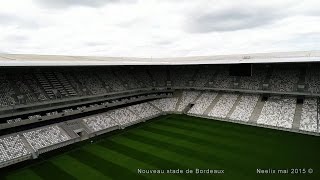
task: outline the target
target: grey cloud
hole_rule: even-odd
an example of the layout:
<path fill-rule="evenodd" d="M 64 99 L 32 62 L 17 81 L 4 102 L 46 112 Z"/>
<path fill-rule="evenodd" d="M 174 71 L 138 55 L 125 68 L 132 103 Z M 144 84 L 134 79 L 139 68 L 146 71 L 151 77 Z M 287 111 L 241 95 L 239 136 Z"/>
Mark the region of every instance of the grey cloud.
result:
<path fill-rule="evenodd" d="M 238 8 L 232 8 L 215 11 L 209 12 L 201 12 L 193 13 L 186 22 L 186 31 L 193 33 L 204 33 L 218 31 L 216 32 L 225 31 L 232 31 L 253 28 L 272 23 L 274 21 L 280 18 L 286 17 L 281 14 L 277 13 L 277 9 L 270 9 L 253 7 L 249 7 L 245 8 L 240 7 Z"/>
<path fill-rule="evenodd" d="M 129 3 L 137 1 L 135 0 L 35 0 L 37 3 L 45 7 L 52 8 L 66 8 L 74 6 L 80 6 L 95 7 L 99 7 L 109 3 Z"/>

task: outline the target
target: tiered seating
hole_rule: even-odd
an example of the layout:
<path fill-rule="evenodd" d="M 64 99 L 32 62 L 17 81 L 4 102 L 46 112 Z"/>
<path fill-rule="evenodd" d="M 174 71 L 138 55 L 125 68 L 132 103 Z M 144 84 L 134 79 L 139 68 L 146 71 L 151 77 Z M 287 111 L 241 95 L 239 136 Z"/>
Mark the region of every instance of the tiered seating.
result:
<path fill-rule="evenodd" d="M 167 112 L 174 111 L 177 103 L 178 102 L 178 98 L 162 98 L 164 99 L 160 99 L 152 101 L 151 103 L 161 110 L 165 112 Z"/>
<path fill-rule="evenodd" d="M 194 114 L 202 115 L 212 102 L 216 97 L 218 94 L 219 93 L 211 92 L 206 92 L 202 94 L 201 95 L 197 100 L 195 103 L 195 104 L 189 111 L 189 113 Z"/>
<path fill-rule="evenodd" d="M 153 80 L 154 80 L 156 84 L 154 85 L 157 87 L 165 87 L 166 85 L 167 78 L 167 74 L 166 69 L 162 68 L 152 68 L 154 69 L 150 69 L 149 71 L 153 78 Z"/>
<path fill-rule="evenodd" d="M 190 68 L 183 67 L 181 68 L 172 68 L 170 72 L 170 76 L 173 84 L 173 86 L 183 87 L 188 86 L 188 82 L 193 79 L 192 78 L 194 74 L 194 69 Z"/>
<path fill-rule="evenodd" d="M 307 87 L 307 91 L 311 92 L 312 93 L 320 93 L 320 74 L 319 67 L 315 68 L 312 68 L 308 69 L 306 75 L 305 79 Z"/>
<path fill-rule="evenodd" d="M 186 108 L 188 104 L 192 102 L 197 98 L 200 93 L 199 91 L 183 91 L 181 98 L 180 104 L 179 105 L 177 111 L 181 112 L 182 111 Z"/>
<path fill-rule="evenodd" d="M 45 94 L 41 88 L 40 86 L 32 75 L 33 74 L 28 74 L 24 75 L 24 80 L 29 86 L 35 96 L 37 97 L 38 101 L 45 101 L 49 99 Z"/>
<path fill-rule="evenodd" d="M 77 74 L 77 77 L 80 83 L 82 83 L 82 86 L 87 87 L 93 95 L 100 94 L 102 94 L 107 93 L 106 88 L 105 90 L 104 86 L 98 78 L 92 73 L 86 73 L 85 72 Z"/>
<path fill-rule="evenodd" d="M 306 98 L 304 101 L 302 108 L 302 112 L 301 116 L 300 125 L 299 129 L 301 130 L 313 132 L 317 132 L 318 128 L 317 115 L 317 104 L 318 106 L 317 99 L 315 98 Z"/>
<path fill-rule="evenodd" d="M 17 76 L 14 78 L 18 78 L 14 80 L 16 80 L 16 86 L 20 88 L 19 89 L 20 95 L 17 96 L 19 103 L 19 104 L 26 103 L 31 103 L 36 102 L 38 101 L 37 97 L 33 94 L 29 88 L 25 83 L 22 78 L 22 75 Z"/>
<path fill-rule="evenodd" d="M 31 152 L 26 148 L 19 135 L 11 135 L 13 136 L 9 136 L 0 138 L 0 163 L 7 161 L 24 156 L 30 154 Z"/>
<path fill-rule="evenodd" d="M 107 115 L 111 116 L 114 119 L 121 125 L 125 125 L 133 123 L 139 120 L 140 118 L 128 109 L 126 108 L 120 108 L 122 109 L 117 109 L 113 111 L 107 113 Z"/>
<path fill-rule="evenodd" d="M 161 112 L 148 103 L 140 103 L 142 104 L 132 105 L 134 106 L 129 106 L 128 109 L 129 109 L 137 114 L 142 118 L 148 118 L 156 115 L 160 113 Z"/>
<path fill-rule="evenodd" d="M 296 86 L 299 80 L 299 71 L 294 69 L 293 70 L 275 69 L 270 80 L 270 86 L 271 90 L 275 91 L 288 92 L 292 91 L 296 91 Z"/>
<path fill-rule="evenodd" d="M 114 72 L 121 81 L 125 84 L 127 84 L 127 88 L 130 89 L 137 89 L 142 88 L 141 84 L 127 71 L 126 71 L 123 69 L 116 69 Z"/>
<path fill-rule="evenodd" d="M 109 92 L 123 91 L 127 90 L 122 84 L 120 80 L 113 74 L 111 70 L 106 70 L 108 71 L 98 72 L 97 73 L 97 74 L 104 83 L 105 85 L 109 87 L 110 88 L 107 88 Z"/>
<path fill-rule="evenodd" d="M 111 118 L 105 114 L 102 114 L 100 115 L 84 118 L 83 121 L 89 128 L 95 132 L 112 127 L 116 126 L 119 124 Z"/>
<path fill-rule="evenodd" d="M 53 145 L 69 140 L 70 138 L 61 128 L 56 125 L 52 126 L 51 126 L 33 130 L 26 132 L 23 133 L 24 137 L 26 138 L 28 142 L 34 150 L 36 150 L 47 147 Z"/>
<path fill-rule="evenodd" d="M 6 107 L 16 105 L 17 103 L 18 102 L 14 99 L 14 95 L 15 93 L 8 80 L 6 76 L 6 74 L 2 73 L 0 75 L 0 108 L 2 107 Z"/>
<path fill-rule="evenodd" d="M 252 76 L 245 77 L 247 76 L 240 77 L 239 82 L 241 90 L 242 89 L 246 89 L 255 90 L 262 89 L 262 84 L 266 76 L 267 75 L 265 70 L 261 69 L 262 70 L 258 69 L 257 71 L 253 71 L 253 72 Z"/>
<path fill-rule="evenodd" d="M 249 121 L 250 118 L 252 113 L 253 112 L 256 105 L 258 101 L 259 97 L 258 95 L 242 95 L 240 99 L 239 103 L 236 107 L 232 114 L 231 113 L 230 119 L 234 120 L 247 121 L 245 122 Z"/>
<path fill-rule="evenodd" d="M 152 80 L 151 78 L 145 69 L 134 69 L 136 70 L 132 71 L 132 73 L 135 78 L 136 79 L 140 82 L 140 86 L 143 87 L 152 87 Z"/>
<path fill-rule="evenodd" d="M 199 87 L 203 87 L 212 79 L 214 74 L 215 74 L 215 70 L 211 69 L 200 69 L 196 75 L 195 76 L 194 86 Z"/>
<path fill-rule="evenodd" d="M 258 124 L 262 124 L 280 127 L 288 128 L 292 128 L 292 125 L 295 111 L 296 103 L 295 98 L 288 97 L 284 97 L 274 96 L 269 98 L 269 99 L 265 104 L 257 121 Z"/>
<path fill-rule="evenodd" d="M 60 91 L 66 94 L 64 95 L 67 96 L 77 96 L 78 94 L 78 93 L 70 83 L 62 72 L 54 72 L 55 78 L 56 76 L 56 81 L 52 82 L 53 84 L 57 84 L 58 87 L 56 87 L 61 89 Z M 54 77 L 53 74 L 52 76 Z"/>
<path fill-rule="evenodd" d="M 220 98 L 219 100 L 213 108 L 209 113 L 208 115 L 212 117 L 225 118 L 226 118 L 229 112 L 232 108 L 238 97 L 238 95 L 234 94 L 223 94 Z"/>
<path fill-rule="evenodd" d="M 231 76 L 229 76 L 229 72 L 227 70 L 223 70 L 221 71 L 215 76 L 214 83 L 214 87 L 219 88 L 232 88 L 235 80 L 235 77 Z"/>

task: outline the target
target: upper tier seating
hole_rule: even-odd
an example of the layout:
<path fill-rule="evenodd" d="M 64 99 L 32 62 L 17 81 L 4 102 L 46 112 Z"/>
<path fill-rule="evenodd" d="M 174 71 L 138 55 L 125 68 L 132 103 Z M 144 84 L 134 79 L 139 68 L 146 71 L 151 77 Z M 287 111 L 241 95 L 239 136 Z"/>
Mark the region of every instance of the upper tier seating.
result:
<path fill-rule="evenodd" d="M 155 82 L 155 86 L 158 87 L 165 87 L 167 83 L 166 84 L 167 80 L 167 73 L 165 68 L 156 68 L 156 67 L 152 69 L 149 69 L 149 71 L 152 77 Z"/>
<path fill-rule="evenodd" d="M 292 91 L 296 91 L 296 86 L 299 80 L 299 71 L 295 69 L 290 70 L 286 69 L 274 69 L 273 73 L 270 80 L 270 86 L 271 90 L 275 91 L 288 92 Z"/>
<path fill-rule="evenodd" d="M 218 74 L 216 75 L 214 79 L 214 83 L 213 86 L 217 88 L 233 88 L 233 85 L 235 81 L 235 77 L 231 76 L 229 76 L 229 72 L 226 70 L 220 70 Z"/>
<path fill-rule="evenodd" d="M 203 87 L 207 85 L 212 79 L 214 77 L 215 71 L 214 69 L 210 69 L 204 68 L 206 69 L 200 69 L 196 74 L 194 80 L 195 80 L 193 85 L 197 87 Z"/>
<path fill-rule="evenodd" d="M 127 85 L 127 88 L 130 89 L 138 89 L 143 87 L 143 85 L 142 87 L 138 80 L 133 77 L 132 74 L 129 73 L 129 71 L 127 71 L 124 69 L 117 69 L 115 70 L 114 71 L 115 75 L 117 76 L 124 85 Z"/>
<path fill-rule="evenodd" d="M 253 70 L 252 76 L 244 76 L 240 77 L 239 82 L 241 90 L 242 89 L 257 90 L 262 89 L 262 85 L 264 80 L 266 76 L 267 75 L 265 70 L 263 69 L 258 69 L 254 71 Z"/>
<path fill-rule="evenodd" d="M 311 92 L 312 93 L 320 93 L 320 74 L 319 67 L 320 69 L 319 65 L 318 67 L 311 68 L 307 70 L 305 79 L 307 87 L 307 91 Z"/>
<path fill-rule="evenodd" d="M 171 82 L 172 80 L 173 86 L 183 87 L 188 86 L 189 81 L 193 79 L 192 78 L 194 74 L 194 69 L 190 68 L 183 67 L 179 68 L 172 68 L 170 72 Z"/>

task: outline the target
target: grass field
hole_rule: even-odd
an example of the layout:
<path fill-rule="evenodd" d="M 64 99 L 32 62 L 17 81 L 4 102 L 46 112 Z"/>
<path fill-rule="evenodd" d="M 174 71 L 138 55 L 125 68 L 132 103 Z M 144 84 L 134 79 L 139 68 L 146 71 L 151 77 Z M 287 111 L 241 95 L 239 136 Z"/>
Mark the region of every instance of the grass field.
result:
<path fill-rule="evenodd" d="M 142 179 L 216 179 L 320 179 L 320 138 L 306 135 L 248 126 L 181 115 L 167 115 L 129 128 L 96 138 L 93 143 L 88 142 L 71 146 L 72 150 L 61 152 L 54 151 L 48 158 L 46 154 L 40 155 L 43 159 L 31 162 L 28 166 L 19 166 L 5 172 L 1 172 L 0 179 L 19 180 L 23 179 L 46 180 L 64 180 L 83 179 L 87 180 L 102 179 L 119 179 L 123 180 Z M 164 174 L 139 174 L 137 169 L 163 169 L 184 170 L 183 174 L 176 173 Z M 288 169 L 290 174 L 256 174 L 257 168 L 266 169 Z M 196 174 L 195 169 L 215 169 L 224 170 L 224 174 Z M 291 168 L 313 168 L 313 174 L 291 174 Z M 188 169 L 192 169 L 193 173 L 184 173 Z"/>

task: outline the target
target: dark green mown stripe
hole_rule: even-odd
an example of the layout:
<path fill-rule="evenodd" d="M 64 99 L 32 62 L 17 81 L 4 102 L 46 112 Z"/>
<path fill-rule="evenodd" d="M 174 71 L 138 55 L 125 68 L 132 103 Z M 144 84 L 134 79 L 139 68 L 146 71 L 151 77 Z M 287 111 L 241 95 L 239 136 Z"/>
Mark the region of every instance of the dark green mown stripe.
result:
<path fill-rule="evenodd" d="M 242 164 L 240 164 L 236 162 L 232 164 L 228 163 L 226 163 L 225 159 L 222 158 L 217 156 L 213 153 L 203 152 L 205 151 L 194 150 L 195 147 L 189 146 L 183 146 L 175 144 L 171 140 L 171 142 L 167 139 L 160 141 L 162 140 L 157 140 L 157 138 L 149 135 L 150 136 L 139 135 L 137 132 L 127 133 L 126 137 L 132 140 L 138 141 L 147 144 L 162 148 L 182 155 L 188 157 L 197 157 L 198 159 L 203 161 L 209 165 L 206 166 L 201 168 L 221 168 L 223 167 L 238 173 L 238 174 L 240 178 L 241 170 L 243 170 Z M 163 142 L 166 141 L 168 142 Z"/>
<path fill-rule="evenodd" d="M 183 155 L 168 151 L 168 150 L 160 148 L 156 146 L 151 146 L 147 144 L 144 144 L 138 141 L 128 139 L 122 136 L 112 140 L 115 142 L 123 145 L 126 147 L 131 147 L 137 149 L 145 154 L 153 154 L 153 155 L 166 160 L 174 163 L 177 166 L 172 167 L 168 165 L 160 169 L 186 169 L 196 167 L 202 167 L 211 166 L 203 162 L 194 157 L 190 157 L 184 156 Z M 183 176 L 185 178 L 192 179 L 196 178 L 194 174 L 186 176 L 185 174 L 179 174 L 179 176 Z M 139 157 L 142 158 L 144 157 Z"/>
<path fill-rule="evenodd" d="M 136 149 L 129 146 L 126 146 L 115 141 L 111 141 L 107 140 L 106 141 L 100 142 L 99 143 L 100 146 L 107 148 L 124 155 L 126 156 L 130 156 L 132 158 L 150 165 L 159 169 L 176 169 L 178 168 L 183 169 L 187 169 L 186 164 L 181 164 L 166 160 L 152 154 L 158 152 L 147 152 L 149 153 L 142 152 Z M 173 179 L 178 176 L 180 178 L 182 177 L 188 179 L 193 179 L 195 178 L 191 175 L 185 176 L 187 175 L 181 174 L 177 174 L 175 175 L 170 175 Z"/>
<path fill-rule="evenodd" d="M 202 139 L 204 143 L 211 144 L 223 146 L 229 145 L 231 150 L 232 149 L 237 149 L 237 152 L 244 154 L 253 153 L 257 150 L 247 147 L 250 147 L 254 145 L 261 147 L 263 146 L 265 148 L 260 149 L 260 153 L 265 153 L 265 155 L 268 151 L 272 151 L 273 149 L 269 142 L 264 142 L 265 137 L 246 138 L 242 138 L 241 134 L 238 134 L 237 137 L 232 137 L 234 138 L 224 136 L 220 136 L 221 133 L 217 133 L 213 131 L 207 131 L 195 128 L 189 127 L 184 128 L 183 124 L 181 128 L 179 125 L 171 125 L 164 123 L 165 124 L 161 124 L 163 123 L 152 126 L 153 128 L 169 130 L 172 132 L 182 134 L 186 138 L 190 136 Z M 272 142 L 271 145 L 276 143 Z M 206 141 L 211 141 L 209 142 L 204 142 Z M 225 147 L 222 148 L 225 149 Z"/>
<path fill-rule="evenodd" d="M 255 167 L 259 164 L 259 159 L 253 156 L 249 153 L 246 155 L 240 155 L 242 156 L 237 155 L 237 151 L 233 152 L 221 150 L 218 150 L 214 147 L 203 147 L 205 146 L 189 143 L 187 139 L 175 139 L 175 138 L 152 133 L 142 130 L 138 130 L 140 131 L 128 132 L 127 138 L 156 146 L 160 146 L 167 149 L 167 150 L 174 151 L 177 153 L 192 157 L 196 157 L 201 160 L 208 163 L 210 167 L 210 165 L 214 165 L 219 164 L 215 167 L 222 167 L 226 168 L 230 171 L 237 174 L 239 176 L 245 172 L 246 168 Z M 247 163 L 246 167 L 243 166 L 244 161 Z"/>
<path fill-rule="evenodd" d="M 95 155 L 90 152 L 82 150 L 77 150 L 69 154 L 70 156 L 87 165 L 95 169 L 105 175 L 112 178 L 113 179 L 117 179 L 121 180 L 126 179 L 145 179 L 145 177 L 129 171 L 129 170 L 114 163 L 105 159 L 103 159 Z"/>
<path fill-rule="evenodd" d="M 0 177 L 0 179 L 15 180 L 21 180 L 23 176 L 23 179 L 27 180 L 31 179 L 29 180 L 41 180 L 43 179 L 36 174 L 36 173 L 31 170 L 32 169 L 26 168 L 28 169 L 22 169 L 14 172 L 14 173 L 7 175 L 7 177 L 6 178 L 2 177 Z"/>
<path fill-rule="evenodd" d="M 122 145 L 117 142 L 113 141 L 103 141 L 105 142 L 100 142 L 99 145 L 125 155 L 135 159 L 151 165 L 156 167 L 164 169 L 167 168 L 174 168 L 181 167 L 181 164 L 178 164 L 171 161 L 168 161 L 164 159 L 158 157 L 151 154 L 153 152 L 147 153 L 145 153 L 131 147 Z"/>
<path fill-rule="evenodd" d="M 196 144 L 200 144 L 204 146 L 211 146 L 222 149 L 232 151 L 236 149 L 238 149 L 238 147 L 231 144 L 227 144 L 210 141 L 206 139 L 202 138 L 195 137 L 189 134 L 185 134 L 176 132 L 171 132 L 173 131 L 168 130 L 168 128 L 161 128 L 154 126 L 150 127 L 143 127 L 142 129 L 146 131 L 167 136 L 174 137 L 180 139 L 186 139 L 191 142 Z M 211 140 L 213 140 L 212 138 Z"/>
<path fill-rule="evenodd" d="M 35 165 L 37 166 L 32 166 L 31 169 L 34 172 L 43 179 L 48 180 L 72 180 L 77 179 L 66 172 L 62 169 L 61 169 L 50 162 L 49 161 L 45 161 L 45 162 Z"/>
<path fill-rule="evenodd" d="M 256 127 L 252 127 L 247 125 L 239 124 L 233 124 L 235 123 L 221 121 L 208 119 L 199 118 L 199 119 L 195 117 L 181 116 L 183 117 L 173 117 L 167 120 L 169 121 L 173 121 L 182 122 L 182 123 L 188 121 L 192 123 L 207 126 L 216 127 L 220 129 L 224 129 L 229 131 L 232 132 L 238 132 L 249 135 L 269 135 L 274 134 L 278 132 L 277 130 L 272 130 L 264 128 Z"/>
<path fill-rule="evenodd" d="M 225 138 L 229 138 L 233 139 L 235 138 L 240 140 L 241 141 L 247 141 L 251 143 L 256 143 L 255 138 L 258 136 L 253 134 L 249 134 L 239 131 L 230 131 L 230 129 L 222 128 L 219 126 L 213 126 L 214 122 L 210 125 L 197 124 L 196 122 L 184 121 L 185 122 L 168 120 L 166 121 L 162 121 L 157 124 L 159 124 L 182 128 L 188 130 L 196 130 L 211 136 L 217 136 Z M 266 139 L 270 142 L 274 142 L 269 137 L 265 138 L 264 133 L 262 136 L 262 133 L 259 137 L 264 137 L 264 139 Z M 226 134 L 225 131 L 229 131 Z"/>
<path fill-rule="evenodd" d="M 147 164 L 141 161 L 142 160 L 139 161 L 130 157 L 111 150 L 107 148 L 101 146 L 97 144 L 93 144 L 93 145 L 89 147 L 90 146 L 85 147 L 85 149 L 98 156 L 104 159 L 106 159 L 126 168 L 131 171 L 135 173 L 138 173 L 138 169 L 158 169 L 157 167 Z M 157 180 L 161 180 L 171 178 L 169 177 L 179 180 L 177 179 L 183 180 L 180 178 L 177 177 L 179 176 L 174 176 L 165 174 L 161 174 L 160 176 L 156 174 L 140 174 L 148 178 L 151 178 Z"/>
<path fill-rule="evenodd" d="M 80 180 L 88 180 L 86 179 L 94 180 L 98 180 L 103 179 L 101 180 L 112 179 L 105 176 L 98 171 L 84 164 L 69 156 L 65 154 L 61 156 L 59 156 L 50 160 L 53 164 L 62 168 L 67 172 L 76 178 Z"/>

